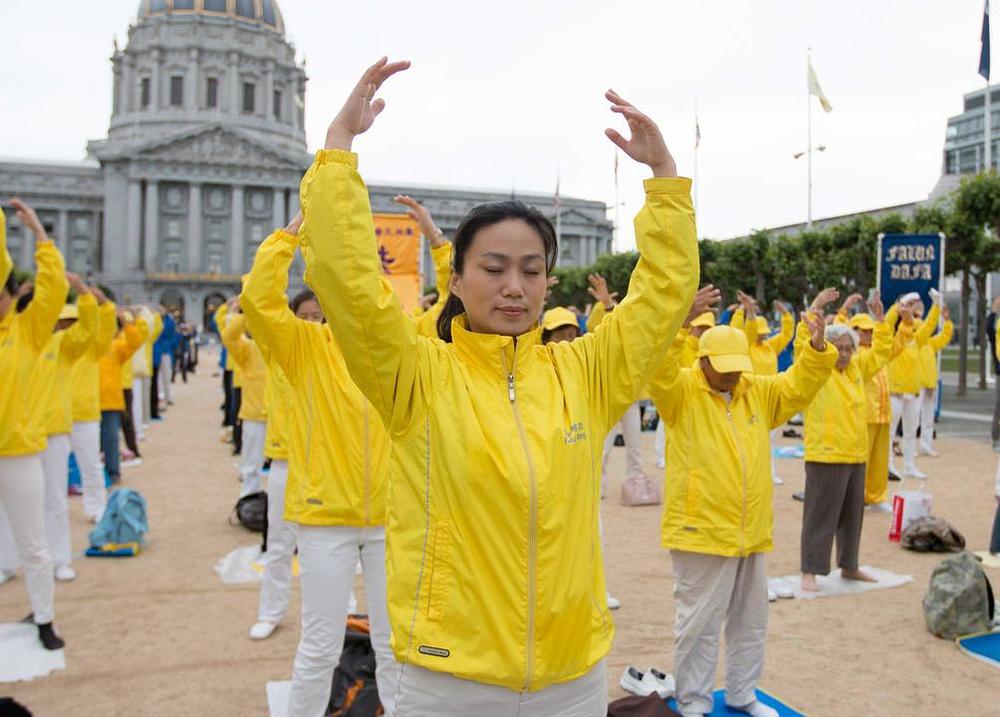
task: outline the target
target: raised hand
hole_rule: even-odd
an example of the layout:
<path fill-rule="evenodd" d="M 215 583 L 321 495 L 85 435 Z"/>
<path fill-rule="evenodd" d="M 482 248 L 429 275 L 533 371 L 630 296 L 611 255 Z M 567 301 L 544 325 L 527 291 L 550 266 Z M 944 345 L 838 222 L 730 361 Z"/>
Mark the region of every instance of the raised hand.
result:
<path fill-rule="evenodd" d="M 396 195 L 392 201 L 407 206 L 407 214 L 418 223 L 422 234 L 427 238 L 433 248 L 445 243 L 443 232 L 436 226 L 428 209 L 417 201 L 406 195 Z"/>
<path fill-rule="evenodd" d="M 849 312 L 851 308 L 863 300 L 862 294 L 858 293 L 853 293 L 846 298 L 841 307 L 841 311 L 845 313 Z"/>
<path fill-rule="evenodd" d="M 45 241 L 47 237 L 45 230 L 35 211 L 28 205 L 18 198 L 12 198 L 9 203 L 14 209 L 20 221 L 32 231 L 36 241 Z"/>
<path fill-rule="evenodd" d="M 615 130 L 610 128 L 605 130 L 607 137 L 627 155 L 635 161 L 648 165 L 653 171 L 654 177 L 677 177 L 677 172 L 675 163 L 655 122 L 625 100 L 613 90 L 608 90 L 604 96 L 612 103 L 611 111 L 623 115 L 629 126 L 631 137 L 627 140 Z"/>
<path fill-rule="evenodd" d="M 65 275 L 70 286 L 77 295 L 80 296 L 90 293 L 88 288 L 82 279 L 78 274 L 70 272 L 66 272 Z"/>
<path fill-rule="evenodd" d="M 840 294 L 838 290 L 834 288 L 825 288 L 817 294 L 810 307 L 811 310 L 815 312 L 821 312 L 826 306 L 839 298 Z"/>
<path fill-rule="evenodd" d="M 714 311 L 721 300 L 721 291 L 711 284 L 708 284 L 697 291 L 690 310 L 683 324 L 684 327 L 689 326 L 691 321 L 703 314 L 710 311 Z"/>
<path fill-rule="evenodd" d="M 387 57 L 383 57 L 367 69 L 353 89 L 339 112 L 329 126 L 326 138 L 325 149 L 333 149 L 350 150 L 355 136 L 363 133 L 369 129 L 377 116 L 386 107 L 383 99 L 373 99 L 375 94 L 386 80 L 393 75 L 410 67 L 410 61 L 389 62 Z"/>
<path fill-rule="evenodd" d="M 950 310 L 946 304 L 942 304 L 941 309 L 941 314 L 942 318 L 946 321 L 950 321 Z"/>
<path fill-rule="evenodd" d="M 826 326 L 826 321 L 821 309 L 814 309 L 810 312 L 801 312 L 801 319 L 808 327 L 811 339 L 810 344 L 817 351 L 822 352 L 826 350 L 825 332 Z"/>
<path fill-rule="evenodd" d="M 101 289 L 95 285 L 89 288 L 90 293 L 97 299 L 98 305 L 102 305 L 108 301 L 107 297 Z"/>
<path fill-rule="evenodd" d="M 297 235 L 303 222 L 303 216 L 300 210 L 292 219 L 286 227 L 285 229 L 286 233 L 293 235 Z"/>
<path fill-rule="evenodd" d="M 590 285 L 587 290 L 596 300 L 601 302 L 608 311 L 615 306 L 618 292 L 609 292 L 606 280 L 601 274 L 594 274 L 589 274 L 587 278 Z"/>
<path fill-rule="evenodd" d="M 874 319 L 880 323 L 885 320 L 884 306 L 878 293 L 874 293 L 869 299 L 867 303 L 869 309 Z"/>
<path fill-rule="evenodd" d="M 790 310 L 787 305 L 782 302 L 776 299 L 773 303 L 773 308 L 782 314 L 791 314 Z"/>

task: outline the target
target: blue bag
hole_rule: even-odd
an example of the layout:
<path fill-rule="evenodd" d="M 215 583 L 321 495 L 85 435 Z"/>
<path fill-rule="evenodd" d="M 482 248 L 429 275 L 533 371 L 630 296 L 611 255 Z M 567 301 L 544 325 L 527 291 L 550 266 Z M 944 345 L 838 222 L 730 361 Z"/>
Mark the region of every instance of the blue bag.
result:
<path fill-rule="evenodd" d="M 148 529 L 145 499 L 135 490 L 128 488 L 119 488 L 110 494 L 104 513 L 96 527 L 91 532 L 89 537 L 92 548 L 101 548 L 109 544 L 119 545 L 132 543 L 142 546 L 144 542 L 144 536 Z"/>

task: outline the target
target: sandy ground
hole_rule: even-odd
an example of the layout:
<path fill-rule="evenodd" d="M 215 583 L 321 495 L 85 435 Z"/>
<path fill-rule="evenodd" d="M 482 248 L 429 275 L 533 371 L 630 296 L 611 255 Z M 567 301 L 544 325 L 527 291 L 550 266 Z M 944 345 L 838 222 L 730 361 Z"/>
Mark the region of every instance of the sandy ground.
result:
<path fill-rule="evenodd" d="M 78 580 L 57 586 L 57 626 L 67 641 L 67 669 L 34 681 L 0 686 L 0 694 L 12 695 L 39 715 L 266 715 L 265 682 L 289 678 L 298 632 L 298 586 L 293 587 L 292 608 L 284 626 L 268 641 L 252 642 L 246 634 L 256 615 L 258 586 L 224 586 L 212 569 L 216 561 L 234 547 L 255 543 L 253 535 L 227 522 L 239 490 L 229 449 L 219 442 L 218 379 L 208 376 L 213 358 L 203 353 L 203 373 L 186 385 L 175 384 L 176 404 L 147 434 L 144 465 L 125 472 L 125 482 L 148 498 L 151 528 L 149 549 L 136 559 L 77 559 Z M 930 573 L 941 557 L 904 551 L 886 539 L 889 516 L 867 514 L 861 561 L 915 577 L 915 583 L 894 589 L 812 601 L 781 601 L 771 606 L 763 687 L 809 715 L 997 715 L 1000 672 L 961 654 L 954 645 L 931 636 L 924 626 L 920 604 Z M 626 451 L 618 447 L 612 453 L 612 485 L 604 506 L 609 587 L 624 605 L 615 614 L 618 635 L 607 663 L 611 697 L 624 695 L 616 683 L 626 664 L 671 670 L 673 607 L 669 554 L 659 547 L 659 507 L 625 508 L 617 500 Z M 939 440 L 940 459 L 922 459 L 936 514 L 946 518 L 965 534 L 971 549 L 986 548 L 995 504 L 991 496 L 996 457 L 981 441 Z M 776 489 L 775 552 L 767 557 L 770 576 L 797 572 L 801 506 L 790 495 L 804 485 L 802 461 L 782 460 L 778 467 L 787 484 Z M 0 620 L 13 623 L 29 612 L 21 577 L 0 588 Z M 83 550 L 89 528 L 82 515 L 79 497 L 71 500 L 75 550 Z M 646 470 L 655 474 L 651 433 L 643 433 Z M 1000 585 L 1000 571 L 991 571 L 995 584 Z"/>

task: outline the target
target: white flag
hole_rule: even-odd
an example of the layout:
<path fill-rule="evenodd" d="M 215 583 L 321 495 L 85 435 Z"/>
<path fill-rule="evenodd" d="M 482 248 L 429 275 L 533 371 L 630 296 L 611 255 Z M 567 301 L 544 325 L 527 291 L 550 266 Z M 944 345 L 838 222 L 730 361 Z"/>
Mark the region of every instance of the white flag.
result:
<path fill-rule="evenodd" d="M 821 105 L 826 112 L 832 111 L 832 106 L 820 87 L 817 77 L 811 65 L 811 61 L 807 60 L 807 67 L 808 71 L 807 76 L 809 93 L 817 97 Z"/>

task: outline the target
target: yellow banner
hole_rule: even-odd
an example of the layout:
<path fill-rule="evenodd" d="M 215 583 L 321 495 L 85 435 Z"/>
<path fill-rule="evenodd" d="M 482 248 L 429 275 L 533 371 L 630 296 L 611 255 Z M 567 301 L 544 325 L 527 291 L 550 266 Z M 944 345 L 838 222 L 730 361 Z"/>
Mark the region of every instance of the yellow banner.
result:
<path fill-rule="evenodd" d="M 393 285 L 405 311 L 409 312 L 418 305 L 422 290 L 419 255 L 420 247 L 420 232 L 418 224 L 406 214 L 373 214 L 374 226 L 383 273 Z"/>

